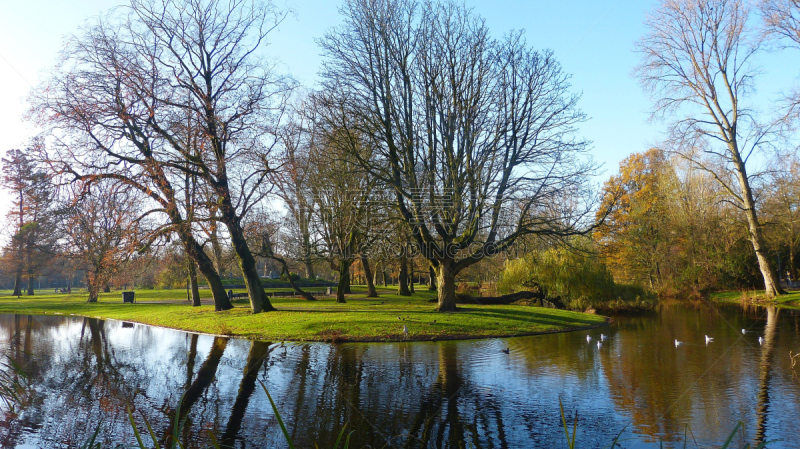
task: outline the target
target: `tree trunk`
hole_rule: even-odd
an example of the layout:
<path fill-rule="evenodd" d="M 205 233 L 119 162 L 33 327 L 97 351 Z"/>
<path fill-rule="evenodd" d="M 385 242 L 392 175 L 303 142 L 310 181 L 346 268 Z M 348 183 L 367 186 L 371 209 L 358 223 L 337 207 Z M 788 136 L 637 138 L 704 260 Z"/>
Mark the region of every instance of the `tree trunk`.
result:
<path fill-rule="evenodd" d="M 97 284 L 97 279 L 95 278 L 87 272 L 86 279 L 86 285 L 89 296 L 86 303 L 98 303 L 98 298 L 99 286 L 95 284 Z"/>
<path fill-rule="evenodd" d="M 239 220 L 236 216 L 232 206 L 228 198 L 223 201 L 222 213 L 221 217 L 228 229 L 231 242 L 239 264 L 244 280 L 250 302 L 252 313 L 259 313 L 263 311 L 272 311 L 276 310 L 272 305 L 265 293 L 259 276 L 257 270 L 256 261 L 251 252 L 245 238 L 243 230 L 240 225 Z"/>
<path fill-rule="evenodd" d="M 17 297 L 21 296 L 22 286 L 22 270 L 18 269 L 15 276 L 15 280 L 13 296 L 17 296 Z"/>
<path fill-rule="evenodd" d="M 379 296 L 375 287 L 373 275 L 366 255 L 361 254 L 361 261 L 365 276 L 368 288 L 368 292 L 367 297 L 377 297 Z"/>
<path fill-rule="evenodd" d="M 734 141 L 729 147 L 737 174 L 742 195 L 743 204 L 748 223 L 750 239 L 756 255 L 765 286 L 765 294 L 767 298 L 773 298 L 781 294 L 785 293 L 780 286 L 778 278 L 766 252 L 762 233 L 762 229 L 757 217 L 756 210 L 756 206 L 747 175 L 745 164 L 741 159 L 737 148 Z"/>
<path fill-rule="evenodd" d="M 409 266 L 410 264 L 409 275 L 408 279 L 409 281 L 409 290 L 411 294 L 415 294 L 414 283 L 415 271 L 415 267 L 413 258 L 409 260 Z"/>
<path fill-rule="evenodd" d="M 797 280 L 797 278 L 795 266 L 795 259 L 794 248 L 792 244 L 790 244 L 789 247 L 789 268 L 788 272 L 793 282 Z"/>
<path fill-rule="evenodd" d="M 206 280 L 212 293 L 215 306 L 215 311 L 222 311 L 234 308 L 227 296 L 219 274 L 214 268 L 213 263 L 203 249 L 191 234 L 183 232 L 180 225 L 177 229 L 188 255 L 196 264 L 198 269 Z"/>
<path fill-rule="evenodd" d="M 456 310 L 455 297 L 455 274 L 452 269 L 453 260 L 444 260 L 439 263 L 435 270 L 437 275 L 436 280 L 438 289 L 438 300 L 437 311 L 442 312 L 450 312 Z"/>
<path fill-rule="evenodd" d="M 437 290 L 436 283 L 436 273 L 435 273 L 433 268 L 429 266 L 429 283 L 428 290 L 432 291 L 436 291 Z"/>
<path fill-rule="evenodd" d="M 107 283 L 106 283 L 103 288 L 103 292 L 106 293 L 110 293 L 111 291 L 110 285 Z"/>
<path fill-rule="evenodd" d="M 402 296 L 410 296 L 411 294 L 408 287 L 408 266 L 406 257 L 402 257 L 400 260 L 399 283 L 399 287 L 398 294 Z"/>
<path fill-rule="evenodd" d="M 189 270 L 188 278 L 191 290 L 191 294 L 192 306 L 196 307 L 201 305 L 199 289 L 197 279 L 197 273 L 194 261 L 190 261 L 188 265 L 188 272 Z"/>
<path fill-rule="evenodd" d="M 382 271 L 383 283 L 384 288 L 388 287 L 388 278 L 389 278 L 385 265 L 382 267 Z"/>
<path fill-rule="evenodd" d="M 307 279 L 315 279 L 316 276 L 313 269 L 313 265 L 311 261 L 310 257 L 306 256 L 304 259 L 304 262 L 306 274 Z"/>
<path fill-rule="evenodd" d="M 30 296 L 34 296 L 34 284 L 35 280 L 34 277 L 31 272 L 28 273 L 27 286 L 27 295 Z"/>
<path fill-rule="evenodd" d="M 339 270 L 339 279 L 337 289 L 336 303 L 346 303 L 345 296 L 346 293 L 349 293 L 350 265 L 352 264 L 352 260 L 346 260 L 344 259 L 340 261 Z"/>

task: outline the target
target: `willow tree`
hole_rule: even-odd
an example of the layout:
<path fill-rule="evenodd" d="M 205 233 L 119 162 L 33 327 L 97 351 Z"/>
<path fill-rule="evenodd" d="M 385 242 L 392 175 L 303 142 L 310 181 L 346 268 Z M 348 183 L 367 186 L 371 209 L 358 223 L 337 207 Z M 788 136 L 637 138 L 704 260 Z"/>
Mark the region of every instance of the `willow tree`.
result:
<path fill-rule="evenodd" d="M 771 127 L 760 124 L 746 101 L 753 88 L 753 80 L 759 71 L 752 59 L 760 51 L 760 41 L 749 27 L 751 12 L 747 4 L 740 0 L 663 0 L 661 4 L 647 19 L 648 34 L 637 44 L 643 59 L 636 72 L 642 84 L 654 99 L 654 116 L 672 118 L 668 147 L 698 168 L 709 172 L 726 191 L 729 198 L 742 212 L 747 220 L 749 236 L 764 281 L 767 298 L 783 293 L 764 243 L 763 231 L 751 183 L 754 175 L 747 166 L 751 156 L 770 144 Z"/>
<path fill-rule="evenodd" d="M 451 2 L 416 2 L 412 0 L 348 0 L 341 9 L 344 21 L 320 41 L 325 57 L 322 73 L 324 90 L 331 98 L 325 119 L 336 127 L 369 137 L 375 149 L 367 158 L 354 153 L 362 168 L 393 190 L 392 203 L 437 278 L 439 311 L 455 311 L 455 281 L 459 271 L 513 245 L 519 237 L 532 234 L 562 236 L 585 232 L 583 225 L 589 211 L 586 183 L 595 166 L 582 157 L 588 144 L 574 136 L 575 127 L 586 118 L 577 108 L 578 96 L 569 93 L 569 80 L 551 52 L 531 50 L 520 33 L 511 33 L 501 40 L 492 38 L 484 21 L 462 5 Z"/>

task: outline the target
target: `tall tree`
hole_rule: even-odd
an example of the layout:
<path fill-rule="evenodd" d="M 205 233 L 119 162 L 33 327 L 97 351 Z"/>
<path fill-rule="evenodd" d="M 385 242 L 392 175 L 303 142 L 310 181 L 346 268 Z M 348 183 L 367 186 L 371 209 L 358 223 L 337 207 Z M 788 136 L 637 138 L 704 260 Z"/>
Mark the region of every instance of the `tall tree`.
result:
<path fill-rule="evenodd" d="M 52 256 L 57 236 L 53 227 L 54 190 L 50 176 L 46 174 L 42 167 L 28 157 L 26 153 L 20 150 L 10 150 L 2 161 L 4 173 L 1 185 L 12 194 L 12 206 L 7 215 L 13 230 L 9 245 L 6 250 L 7 262 L 15 276 L 14 295 L 22 295 L 23 272 L 27 280 L 27 295 L 34 295 L 34 283 L 42 266 L 46 263 L 48 256 Z"/>
<path fill-rule="evenodd" d="M 669 148 L 693 163 L 696 167 L 708 171 L 723 186 L 730 198 L 741 209 L 747 220 L 750 240 L 763 278 L 767 298 L 783 293 L 766 247 L 752 186 L 753 173 L 748 170 L 749 157 L 769 143 L 770 127 L 761 126 L 746 102 L 747 94 L 752 91 L 752 82 L 758 71 L 752 60 L 761 47 L 747 24 L 751 12 L 747 4 L 740 0 L 664 0 L 647 19 L 648 34 L 636 45 L 643 59 L 636 72 L 642 84 L 654 99 L 654 116 L 677 118 L 670 125 Z"/>
<path fill-rule="evenodd" d="M 531 51 L 520 33 L 511 33 L 501 40 L 492 39 L 483 20 L 462 5 L 447 1 L 419 3 L 413 0 L 347 0 L 341 10 L 345 21 L 320 41 L 325 57 L 322 73 L 324 89 L 331 97 L 326 119 L 337 126 L 371 138 L 375 151 L 357 157 L 362 168 L 393 190 L 393 204 L 438 278 L 438 311 L 455 311 L 455 281 L 459 271 L 513 245 L 520 236 L 533 234 L 563 236 L 580 233 L 590 210 L 585 201 L 587 177 L 595 168 L 582 157 L 587 143 L 574 137 L 575 126 L 585 118 L 577 108 L 578 97 L 569 93 L 568 77 L 550 52 Z"/>

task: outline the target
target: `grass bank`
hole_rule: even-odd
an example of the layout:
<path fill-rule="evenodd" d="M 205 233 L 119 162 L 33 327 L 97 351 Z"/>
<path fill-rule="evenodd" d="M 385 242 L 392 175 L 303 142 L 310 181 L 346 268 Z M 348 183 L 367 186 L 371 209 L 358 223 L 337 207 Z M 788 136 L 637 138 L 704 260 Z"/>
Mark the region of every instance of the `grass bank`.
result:
<path fill-rule="evenodd" d="M 781 307 L 796 309 L 800 309 L 800 290 L 791 290 L 774 300 L 769 300 L 764 296 L 765 290 L 745 290 L 739 291 L 714 292 L 709 295 L 710 300 L 719 302 L 742 303 L 742 302 L 764 304 L 775 304 Z"/>
<path fill-rule="evenodd" d="M 397 296 L 392 289 L 379 290 L 381 298 L 368 298 L 356 287 L 356 293 L 348 296 L 346 304 L 337 304 L 332 297 L 309 302 L 298 298 L 273 298 L 272 303 L 279 311 L 252 315 L 246 300 L 235 302 L 235 309 L 217 313 L 209 303 L 195 308 L 187 302 L 185 290 L 140 290 L 136 292 L 137 304 L 122 304 L 120 292 L 102 294 L 98 303 L 88 304 L 84 293 L 62 294 L 46 293 L 33 296 L 12 297 L 8 291 L 0 291 L 0 313 L 71 315 L 122 320 L 183 330 L 261 340 L 312 341 L 395 341 L 403 339 L 402 325 L 408 326 L 410 340 L 437 340 L 516 336 L 554 332 L 598 326 L 607 322 L 603 316 L 554 309 L 524 306 L 462 306 L 457 313 L 437 313 L 429 301 L 436 292 L 421 291 L 410 297 Z M 201 291 L 201 297 L 210 296 L 209 291 Z"/>

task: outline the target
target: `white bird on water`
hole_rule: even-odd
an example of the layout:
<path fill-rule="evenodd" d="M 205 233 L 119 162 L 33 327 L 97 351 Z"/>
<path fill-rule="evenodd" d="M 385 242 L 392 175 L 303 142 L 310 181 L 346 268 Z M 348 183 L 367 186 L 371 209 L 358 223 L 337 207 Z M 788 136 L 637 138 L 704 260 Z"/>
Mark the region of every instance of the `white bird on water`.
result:
<path fill-rule="evenodd" d="M 591 336 L 587 334 L 586 337 L 587 343 L 590 343 L 592 339 L 592 337 Z"/>
<path fill-rule="evenodd" d="M 403 325 L 403 332 L 404 338 L 408 338 L 409 334 L 409 331 L 407 326 L 405 325 Z"/>
<path fill-rule="evenodd" d="M 759 345 L 763 345 L 763 341 L 764 341 L 763 337 L 759 337 L 758 339 Z"/>
<path fill-rule="evenodd" d="M 707 345 L 711 342 L 713 342 L 714 338 L 710 337 L 706 335 L 705 336 L 706 345 Z"/>
<path fill-rule="evenodd" d="M 683 342 L 681 342 L 676 339 L 674 341 L 675 347 L 677 347 L 683 344 Z"/>
<path fill-rule="evenodd" d="M 608 337 L 603 334 L 600 335 L 600 340 L 603 341 Z"/>
<path fill-rule="evenodd" d="M 602 346 L 602 345 L 601 341 L 597 341 L 597 347 L 599 350 Z"/>
<path fill-rule="evenodd" d="M 745 329 L 741 329 L 742 334 L 744 335 L 746 334 L 746 330 Z"/>

